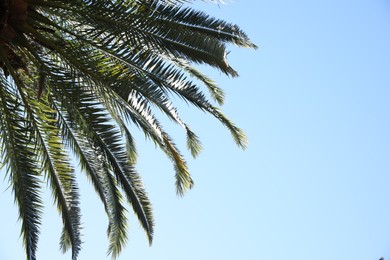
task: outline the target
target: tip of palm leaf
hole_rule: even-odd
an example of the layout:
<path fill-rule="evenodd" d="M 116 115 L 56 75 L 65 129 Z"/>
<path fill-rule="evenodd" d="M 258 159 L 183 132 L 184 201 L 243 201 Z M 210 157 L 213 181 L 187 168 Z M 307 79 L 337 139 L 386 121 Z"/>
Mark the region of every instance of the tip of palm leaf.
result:
<path fill-rule="evenodd" d="M 236 46 L 245 48 L 258 49 L 258 46 L 250 41 L 249 39 L 245 39 L 247 40 L 233 42 Z"/>
<path fill-rule="evenodd" d="M 149 234 L 151 235 L 148 235 L 149 246 L 152 246 L 153 242 L 153 234 Z"/>
<path fill-rule="evenodd" d="M 177 196 L 182 197 L 185 195 L 188 190 L 193 188 L 194 184 L 193 180 L 189 177 L 189 180 L 185 182 L 177 183 L 176 186 L 176 192 Z"/>
<path fill-rule="evenodd" d="M 215 98 L 214 96 L 214 99 L 217 103 L 219 106 L 223 106 L 225 102 L 225 100 L 223 99 Z"/>
<path fill-rule="evenodd" d="M 228 65 L 229 66 L 225 67 L 227 68 L 222 71 L 229 76 L 234 77 L 238 77 L 239 75 L 237 71 L 232 68 L 232 67 Z"/>
<path fill-rule="evenodd" d="M 235 137 L 236 142 L 239 147 L 244 150 L 247 148 L 248 144 L 248 140 L 245 134 L 241 129 L 240 132 L 239 131 L 238 136 Z"/>
<path fill-rule="evenodd" d="M 126 243 L 126 241 L 120 241 L 113 237 L 111 233 L 111 227 L 109 227 L 108 230 L 107 230 L 110 243 L 109 246 L 107 253 L 107 256 L 111 256 L 111 259 L 117 259 Z M 127 237 L 124 238 L 127 240 Z"/>
<path fill-rule="evenodd" d="M 248 140 L 244 131 L 241 129 L 233 125 L 232 125 L 230 129 L 232 136 L 234 140 L 239 147 L 244 150 L 246 149 L 248 144 Z"/>
<path fill-rule="evenodd" d="M 217 67 L 223 72 L 227 75 L 233 77 L 237 77 L 239 76 L 237 71 L 235 70 L 229 65 L 227 57 L 229 55 L 230 51 L 225 51 L 223 55 L 222 59 L 217 62 Z"/>
<path fill-rule="evenodd" d="M 258 46 L 252 43 L 249 45 L 249 48 L 252 48 L 256 50 L 259 48 Z"/>
<path fill-rule="evenodd" d="M 154 222 L 150 223 L 149 223 L 148 227 L 143 227 L 144 230 L 146 234 L 148 240 L 149 246 L 151 246 L 153 241 L 154 233 Z"/>
<path fill-rule="evenodd" d="M 187 147 L 191 153 L 191 155 L 195 158 L 199 155 L 202 150 L 202 145 L 197 135 L 194 133 L 186 126 L 187 134 Z"/>
<path fill-rule="evenodd" d="M 214 90 L 213 88 L 211 94 L 213 98 L 218 104 L 218 105 L 222 106 L 224 104 L 225 100 L 225 94 L 222 89 L 219 88 L 215 86 Z"/>

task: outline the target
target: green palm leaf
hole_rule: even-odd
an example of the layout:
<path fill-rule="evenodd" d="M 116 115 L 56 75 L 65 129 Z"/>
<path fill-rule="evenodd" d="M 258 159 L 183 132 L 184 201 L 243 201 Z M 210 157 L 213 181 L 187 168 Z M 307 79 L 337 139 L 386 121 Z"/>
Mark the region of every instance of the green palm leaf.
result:
<path fill-rule="evenodd" d="M 175 173 L 177 194 L 182 195 L 194 185 L 186 161 L 179 148 L 165 128 L 163 116 L 182 128 L 187 138 L 187 148 L 195 158 L 202 149 L 200 140 L 180 115 L 178 99 L 213 116 L 230 131 L 234 140 L 240 147 L 245 148 L 246 140 L 244 133 L 222 113 L 220 107 L 212 103 L 223 104 L 225 96 L 223 91 L 213 80 L 196 68 L 196 64 L 207 64 L 231 76 L 238 76 L 237 72 L 228 64 L 226 44 L 232 44 L 242 47 L 257 48 L 238 26 L 212 17 L 183 5 L 193 1 L 167 0 L 131 0 L 123 1 L 101 0 L 53 0 L 1 1 L 0 22 L 0 141 L 3 147 L 1 157 L 18 206 L 27 259 L 35 259 L 41 219 L 42 204 L 39 193 L 44 180 L 49 184 L 63 223 L 63 230 L 60 240 L 60 247 L 63 251 L 72 250 L 72 259 L 77 259 L 81 246 L 81 215 L 76 175 L 79 169 L 89 178 L 104 206 L 108 220 L 107 234 L 109 239 L 108 253 L 114 258 L 118 256 L 128 239 L 125 200 L 130 204 L 151 243 L 153 238 L 154 226 L 151 204 L 135 166 L 137 159 L 136 143 L 130 126 L 136 126 L 162 150 L 172 162 Z M 74 168 L 71 163 L 71 156 L 79 162 L 80 168 Z"/>
<path fill-rule="evenodd" d="M 15 92 L 15 86 L 10 85 L 2 75 L 0 75 L 0 111 L 1 115 L 0 120 L 1 133 L 0 137 L 4 154 L 4 162 L 7 166 L 7 172 L 15 197 L 15 201 L 19 207 L 19 217 L 22 222 L 22 232 L 26 253 L 27 259 L 36 259 L 35 253 L 37 248 L 37 244 L 41 219 L 41 213 L 42 203 L 39 195 L 41 186 L 37 162 L 37 151 L 33 144 L 34 134 L 28 126 L 27 120 L 24 116 L 25 110 L 22 103 L 17 98 L 17 96 L 9 94 Z"/>

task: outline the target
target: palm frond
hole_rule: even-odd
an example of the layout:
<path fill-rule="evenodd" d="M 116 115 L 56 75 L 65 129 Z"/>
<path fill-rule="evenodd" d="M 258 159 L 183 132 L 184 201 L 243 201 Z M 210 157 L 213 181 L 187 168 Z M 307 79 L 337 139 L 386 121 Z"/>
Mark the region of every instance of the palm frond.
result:
<path fill-rule="evenodd" d="M 114 120 L 102 109 L 102 105 L 97 98 L 90 94 L 89 89 L 72 89 L 77 92 L 79 98 L 79 106 L 77 110 L 69 107 L 72 103 L 68 100 L 64 100 L 68 107 L 79 120 L 84 120 L 89 128 L 82 128 L 91 139 L 95 147 L 99 147 L 99 152 L 104 160 L 108 172 L 112 172 L 123 189 L 148 236 L 151 242 L 153 231 L 153 218 L 151 214 L 151 206 L 142 187 L 140 180 L 130 162 L 126 148 L 121 142 L 122 138 L 120 129 L 114 126 Z M 119 224 L 115 225 L 110 222 L 110 229 L 118 233 L 124 239 L 120 240 L 112 238 L 116 236 L 109 234 L 111 241 L 119 241 L 119 244 L 111 244 L 110 249 L 114 254 L 118 254 L 119 250 L 126 240 L 126 232 L 123 220 L 123 209 L 121 209 L 114 220 L 122 219 Z M 106 179 L 105 183 L 110 187 L 111 194 L 116 194 L 119 192 L 114 189 L 112 178 L 110 174 L 106 175 Z M 117 207 L 121 208 L 120 200 L 114 201 L 110 199 L 111 206 L 114 202 Z M 68 96 L 75 96 L 70 87 L 65 92 L 72 93 Z M 66 98 L 66 95 L 61 95 L 62 98 Z M 127 139 L 129 142 L 129 135 Z"/>
<path fill-rule="evenodd" d="M 22 224 L 22 233 L 28 259 L 35 259 L 41 212 L 41 202 L 39 194 L 41 185 L 40 175 L 44 176 L 50 187 L 63 222 L 63 230 L 59 245 L 63 250 L 72 249 L 72 259 L 76 260 L 81 247 L 79 195 L 75 170 L 81 168 L 91 182 L 104 206 L 108 219 L 107 233 L 109 240 L 108 254 L 116 258 L 127 242 L 127 218 L 123 200 L 127 199 L 151 243 L 153 238 L 154 224 L 150 202 L 139 175 L 135 168 L 138 156 L 131 126 L 136 126 L 166 154 L 174 167 L 177 194 L 182 195 L 194 184 L 189 172 L 186 160 L 165 126 L 164 116 L 182 128 L 187 138 L 187 148 L 195 158 L 202 149 L 200 140 L 183 119 L 179 109 L 181 101 L 213 116 L 229 130 L 238 146 L 245 148 L 246 140 L 244 133 L 222 113 L 220 107 L 213 104 L 222 105 L 225 97 L 223 91 L 213 80 L 196 68 L 196 64 L 207 64 L 230 76 L 239 75 L 227 62 L 227 43 L 241 47 L 258 48 L 238 26 L 209 16 L 186 6 L 192 0 L 130 0 L 122 1 L 100 0 L 51 0 L 14 0 L 10 6 L 6 0 L 0 16 L 0 141 L 3 145 L 0 160 L 6 165 L 10 183 L 15 195 Z M 74 157 L 81 167 L 74 169 L 69 157 Z M 224 1 L 210 0 L 219 4 Z"/>
<path fill-rule="evenodd" d="M 37 162 L 37 151 L 35 146 L 33 145 L 35 136 L 34 131 L 30 128 L 25 115 L 25 109 L 20 100 L 15 96 L 11 94 L 17 92 L 14 86 L 10 85 L 4 77 L 0 74 L 0 120 L 1 134 L 0 136 L 4 151 L 4 159 L 7 166 L 7 173 L 9 177 L 9 181 L 15 196 L 15 201 L 19 209 L 19 217 L 22 222 L 22 226 L 21 231 L 26 252 L 27 259 L 32 260 L 36 260 L 36 253 L 39 234 L 39 227 L 41 223 L 42 203 L 40 193 L 41 182 L 39 178 L 39 174 Z"/>
<path fill-rule="evenodd" d="M 125 209 L 122 202 L 122 196 L 117 187 L 118 185 L 113 175 L 112 168 L 100 148 L 93 140 L 97 134 L 93 129 L 89 128 L 90 125 L 84 122 L 80 123 L 76 128 L 73 121 L 79 121 L 80 118 L 77 119 L 73 116 L 68 115 L 66 111 L 61 111 L 61 120 L 64 125 L 63 129 L 67 132 L 64 135 L 69 143 L 73 151 L 87 175 L 92 182 L 102 201 L 105 207 L 109 222 L 109 226 L 107 231 L 110 243 L 108 253 L 116 257 L 120 252 L 127 240 L 127 219 L 125 215 Z M 75 107 L 69 108 L 72 104 L 68 99 L 65 98 L 61 101 L 68 104 L 68 111 L 74 111 Z M 93 137 L 84 138 L 85 134 Z"/>
<path fill-rule="evenodd" d="M 64 152 L 63 146 L 58 132 L 58 128 L 54 126 L 55 118 L 53 118 L 53 112 L 48 105 L 31 98 L 37 93 L 32 89 L 27 87 L 18 75 L 8 59 L 2 52 L 1 57 L 5 65 L 15 81 L 15 85 L 19 95 L 25 108 L 25 114 L 29 121 L 29 127 L 34 128 L 35 142 L 36 149 L 39 151 L 38 157 L 43 163 L 43 169 L 48 175 L 49 184 L 51 184 L 53 195 L 63 219 L 64 229 L 60 244 L 62 249 L 65 250 L 72 247 L 72 258 L 76 259 L 81 246 L 80 233 L 80 220 L 78 204 L 78 195 L 73 173 L 73 168 L 69 165 L 69 160 Z"/>

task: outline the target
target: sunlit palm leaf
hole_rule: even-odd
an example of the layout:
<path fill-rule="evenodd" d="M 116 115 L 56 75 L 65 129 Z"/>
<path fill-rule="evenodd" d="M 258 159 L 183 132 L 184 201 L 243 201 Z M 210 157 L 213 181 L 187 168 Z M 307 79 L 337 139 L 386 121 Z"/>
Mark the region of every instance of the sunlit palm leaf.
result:
<path fill-rule="evenodd" d="M 222 105 L 224 101 L 224 92 L 209 77 L 196 68 L 196 64 L 208 64 L 231 76 L 237 76 L 237 72 L 228 65 L 226 44 L 231 43 L 241 47 L 257 48 L 238 26 L 210 17 L 204 13 L 181 5 L 193 1 L 167 0 L 131 0 L 123 1 L 101 0 L 97 1 L 89 0 L 50 1 L 42 0 L 15 0 L 1 2 L 0 28 L 0 140 L 3 146 L 1 157 L 6 166 L 11 186 L 14 192 L 22 224 L 22 233 L 28 259 L 35 259 L 40 220 L 41 201 L 39 195 L 42 180 L 46 180 L 50 186 L 64 225 L 60 245 L 63 250 L 72 249 L 72 259 L 77 259 L 81 246 L 79 198 L 75 170 L 71 164 L 71 154 L 79 162 L 81 170 L 87 175 L 104 205 L 108 220 L 109 254 L 116 258 L 127 242 L 127 217 L 122 198 L 126 197 L 151 243 L 153 236 L 154 222 L 150 203 L 140 177 L 135 168 L 137 157 L 135 141 L 129 127 L 134 124 L 161 149 L 172 162 L 175 172 L 177 193 L 182 196 L 193 184 L 186 162 L 181 152 L 164 126 L 165 119 L 157 115 L 163 115 L 182 128 L 187 137 L 187 147 L 195 158 L 202 149 L 200 140 L 180 116 L 176 96 L 193 106 L 212 115 L 228 128 L 237 144 L 244 148 L 246 144 L 245 136 L 241 129 L 234 125 L 208 97 Z"/>

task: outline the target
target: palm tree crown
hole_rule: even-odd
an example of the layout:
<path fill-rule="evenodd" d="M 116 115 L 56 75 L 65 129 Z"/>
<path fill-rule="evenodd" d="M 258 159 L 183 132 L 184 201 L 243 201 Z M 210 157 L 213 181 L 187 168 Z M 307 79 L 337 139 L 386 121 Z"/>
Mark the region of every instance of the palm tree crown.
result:
<path fill-rule="evenodd" d="M 134 167 L 137 157 L 134 140 L 128 125 L 135 125 L 171 159 L 175 169 L 177 193 L 181 195 L 193 184 L 184 159 L 173 140 L 160 123 L 154 112 L 157 109 L 183 128 L 187 137 L 187 146 L 194 157 L 201 151 L 201 145 L 197 136 L 179 116 L 171 97 L 178 96 L 191 105 L 214 116 L 230 131 L 236 143 L 245 148 L 246 140 L 243 132 L 224 116 L 215 104 L 222 105 L 224 98 L 223 91 L 208 77 L 195 68 L 193 64 L 208 64 L 231 76 L 237 76 L 236 71 L 227 64 L 225 44 L 230 43 L 244 47 L 257 48 L 237 26 L 208 16 L 183 5 L 183 1 L 159 0 L 0 0 L 0 123 L 1 157 L 18 206 L 27 259 L 35 259 L 42 207 L 40 192 L 43 181 L 49 184 L 56 204 L 62 216 L 63 228 L 60 243 L 63 250 L 72 249 L 72 259 L 76 259 L 81 246 L 79 197 L 74 168 L 70 162 L 70 156 L 79 161 L 83 172 L 89 177 L 105 208 L 108 218 L 109 254 L 116 258 L 127 240 L 124 196 L 136 214 L 150 242 L 153 236 L 153 218 L 150 203 L 139 176 Z M 208 99 L 202 87 L 206 88 L 214 102 Z M 190 77 L 201 83 L 194 84 Z"/>

